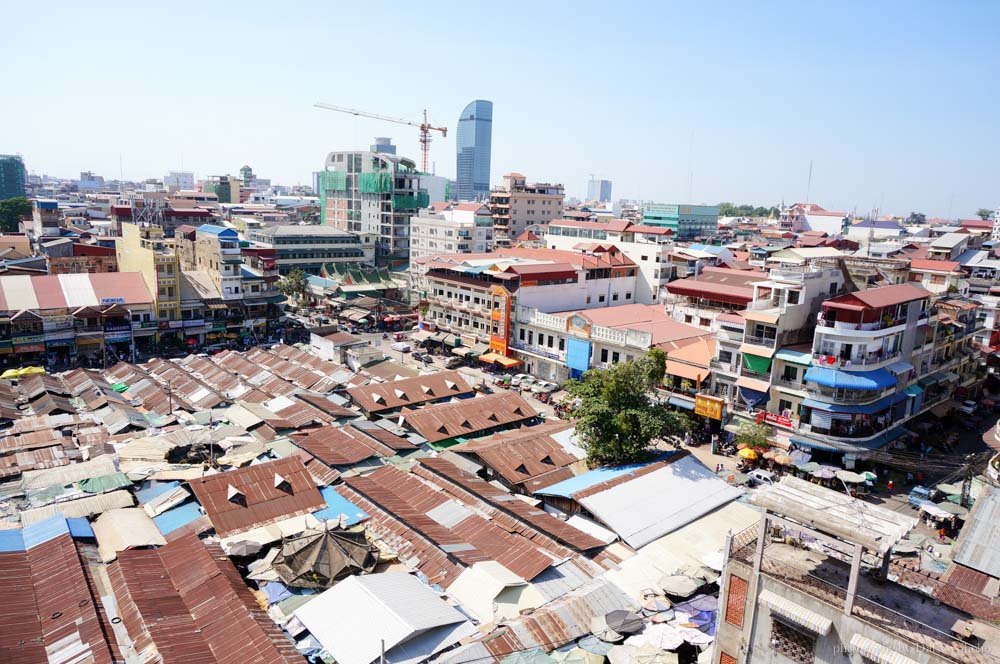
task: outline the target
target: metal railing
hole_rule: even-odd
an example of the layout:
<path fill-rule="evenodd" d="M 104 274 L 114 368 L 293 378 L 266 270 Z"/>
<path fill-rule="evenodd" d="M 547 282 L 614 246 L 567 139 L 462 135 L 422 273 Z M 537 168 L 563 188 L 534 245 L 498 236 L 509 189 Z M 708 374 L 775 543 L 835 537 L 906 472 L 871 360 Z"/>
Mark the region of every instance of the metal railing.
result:
<path fill-rule="evenodd" d="M 744 335 L 744 343 L 772 348 L 775 347 L 777 340 L 775 337 L 761 337 L 748 335 Z"/>

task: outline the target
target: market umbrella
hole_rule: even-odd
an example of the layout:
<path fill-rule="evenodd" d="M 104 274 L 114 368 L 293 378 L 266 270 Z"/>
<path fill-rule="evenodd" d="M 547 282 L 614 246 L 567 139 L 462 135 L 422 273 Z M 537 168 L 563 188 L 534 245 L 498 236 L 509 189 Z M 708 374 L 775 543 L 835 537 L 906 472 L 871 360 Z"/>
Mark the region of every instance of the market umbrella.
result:
<path fill-rule="evenodd" d="M 864 476 L 849 470 L 836 470 L 836 477 L 846 483 L 856 484 L 863 483 L 865 480 Z"/>
<path fill-rule="evenodd" d="M 807 473 L 811 473 L 816 471 L 821 468 L 819 463 L 810 461 L 810 462 L 795 466 L 800 470 Z"/>
<path fill-rule="evenodd" d="M 718 580 L 720 574 L 714 570 L 706 566 L 691 564 L 687 564 L 677 569 L 676 572 L 697 579 L 701 579 L 707 583 L 713 583 Z"/>
<path fill-rule="evenodd" d="M 262 549 L 262 545 L 258 542 L 250 540 L 241 540 L 229 544 L 226 548 L 227 555 L 239 557 L 242 556 L 250 556 L 256 554 Z"/>
<path fill-rule="evenodd" d="M 714 640 L 714 636 L 707 634 L 696 628 L 692 627 L 678 627 L 679 631 L 683 637 L 685 641 L 693 645 L 699 646 L 710 645 Z"/>
<path fill-rule="evenodd" d="M 606 656 L 614 646 L 613 644 L 600 639 L 593 635 L 586 635 L 577 642 L 578 647 L 587 652 L 593 655 Z"/>
<path fill-rule="evenodd" d="M 625 636 L 615 631 L 609 626 L 605 615 L 596 615 L 591 619 L 590 626 L 590 630 L 594 636 L 604 641 L 611 643 L 619 642 L 624 640 Z"/>
<path fill-rule="evenodd" d="M 761 455 L 765 459 L 774 459 L 774 458 L 777 453 L 773 450 L 768 450 Z"/>
<path fill-rule="evenodd" d="M 538 648 L 529 650 L 520 652 L 516 652 L 500 660 L 502 664 L 555 664 L 556 660 Z"/>
<path fill-rule="evenodd" d="M 672 604 L 668 599 L 657 597 L 648 600 L 642 604 L 642 613 L 647 616 L 666 611 L 672 608 Z"/>
<path fill-rule="evenodd" d="M 711 595 L 706 595 L 702 594 L 675 606 L 678 611 L 682 611 L 689 614 L 704 611 L 713 611 L 717 610 L 719 601 L 717 596 Z"/>
<path fill-rule="evenodd" d="M 711 635 L 714 627 L 714 611 L 702 611 L 692 615 L 682 622 L 677 620 L 677 626 L 681 628 L 693 628 Z"/>
<path fill-rule="evenodd" d="M 320 589 L 331 587 L 337 579 L 348 575 L 373 571 L 378 561 L 378 549 L 368 542 L 364 531 L 342 531 L 325 521 L 319 528 L 306 530 L 299 535 L 286 539 L 282 544 L 271 566 L 288 586 Z"/>
<path fill-rule="evenodd" d="M 793 464 L 793 458 L 787 454 L 781 453 L 776 453 L 773 458 L 774 463 L 783 466 L 788 466 Z"/>
<path fill-rule="evenodd" d="M 654 624 L 648 626 L 642 633 L 630 637 L 626 640 L 625 645 L 641 646 L 645 644 L 648 644 L 659 650 L 674 650 L 679 647 L 684 643 L 683 637 L 677 628 L 666 624 Z"/>
<path fill-rule="evenodd" d="M 739 442 L 736 446 L 738 450 L 751 448 L 750 447 L 749 443 L 743 442 Z"/>
<path fill-rule="evenodd" d="M 755 460 L 758 458 L 758 454 L 752 449 L 748 448 L 738 450 L 737 455 L 741 458 L 745 460 Z"/>
<path fill-rule="evenodd" d="M 605 620 L 609 628 L 621 634 L 633 634 L 642 630 L 643 626 L 643 621 L 642 616 L 634 612 L 626 610 L 614 610 L 605 615 Z"/>
<path fill-rule="evenodd" d="M 659 584 L 667 594 L 677 597 L 687 597 L 695 593 L 701 586 L 705 585 L 705 580 L 700 578 L 693 578 L 689 576 L 681 574 L 675 575 L 668 575 L 661 577 Z"/>
<path fill-rule="evenodd" d="M 811 472 L 812 476 L 819 479 L 833 479 L 836 475 L 838 469 L 830 466 L 823 466 Z"/>
<path fill-rule="evenodd" d="M 935 504 L 944 511 L 962 518 L 969 513 L 968 509 L 962 506 L 946 501 Z"/>
<path fill-rule="evenodd" d="M 651 615 L 649 619 L 651 623 L 665 623 L 669 622 L 675 618 L 675 611 L 671 609 L 671 610 L 664 611 Z"/>
<path fill-rule="evenodd" d="M 865 470 L 867 471 L 861 471 L 860 475 L 864 477 L 865 481 L 876 482 L 878 478 L 877 474 L 872 471 Z"/>
<path fill-rule="evenodd" d="M 943 493 L 949 495 L 959 495 L 962 493 L 962 489 L 961 485 L 943 483 L 936 486 L 937 489 Z"/>

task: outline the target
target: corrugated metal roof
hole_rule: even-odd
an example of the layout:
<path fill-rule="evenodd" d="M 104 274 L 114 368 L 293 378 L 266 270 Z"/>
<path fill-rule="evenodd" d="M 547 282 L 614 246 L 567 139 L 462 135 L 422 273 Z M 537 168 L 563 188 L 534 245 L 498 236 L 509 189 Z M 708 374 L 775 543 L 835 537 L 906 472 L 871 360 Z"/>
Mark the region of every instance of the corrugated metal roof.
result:
<path fill-rule="evenodd" d="M 986 574 L 995 578 L 1000 578 L 1000 491 L 989 487 L 980 494 L 972 511 L 967 519 L 953 553 L 952 558 L 955 562 Z"/>
<path fill-rule="evenodd" d="M 133 496 L 127 491 L 121 490 L 52 504 L 41 507 L 25 510 L 20 513 L 22 523 L 26 525 L 35 524 L 57 515 L 61 515 L 67 518 L 75 518 L 91 516 L 116 508 L 129 507 L 134 504 Z"/>
<path fill-rule="evenodd" d="M 575 493 L 596 485 L 633 473 L 656 462 L 657 461 L 619 466 L 597 468 L 559 483 L 546 487 L 535 492 L 539 495 L 545 495 L 569 498 Z"/>
<path fill-rule="evenodd" d="M 191 480 L 189 484 L 219 535 L 224 537 L 293 516 L 309 513 L 325 507 L 325 502 L 300 459 L 293 456 L 274 461 Z M 229 499 L 230 487 L 242 494 L 243 498 Z M 287 485 L 276 487 L 276 475 L 287 481 Z"/>
<path fill-rule="evenodd" d="M 187 525 L 202 517 L 203 515 L 199 506 L 195 501 L 191 501 L 165 511 L 152 519 L 154 523 L 161 534 L 167 535 L 182 527 Z"/>
<path fill-rule="evenodd" d="M 470 441 L 451 448 L 452 452 L 473 454 L 494 470 L 507 482 L 514 485 L 530 483 L 531 492 L 573 476 L 567 467 L 579 460 L 568 452 L 547 433 L 553 429 L 542 425 L 494 434 L 489 437 Z"/>
<path fill-rule="evenodd" d="M 376 449 L 368 443 L 366 438 L 351 427 L 341 427 L 325 426 L 307 432 L 305 435 L 294 435 L 294 443 L 325 463 L 332 466 L 350 466 L 376 455 Z"/>
<path fill-rule="evenodd" d="M 443 400 L 453 397 L 473 394 L 473 390 L 461 373 L 456 370 L 437 373 L 383 383 L 372 384 L 347 390 L 347 395 L 365 412 L 374 413 Z"/>
<path fill-rule="evenodd" d="M 372 575 L 348 577 L 296 611 L 295 615 L 325 649 L 329 651 L 339 664 L 368 664 L 380 656 L 380 647 L 384 642 L 387 662 L 398 664 L 423 661 L 446 647 L 475 632 L 475 628 L 465 617 L 412 575 L 401 573 L 385 573 Z M 419 643 L 413 640 L 418 634 L 423 637 Z"/>
<path fill-rule="evenodd" d="M 671 459 L 637 472 L 576 493 L 573 497 L 599 520 L 613 530 L 635 550 L 675 530 L 724 504 L 740 497 L 744 492 L 720 479 L 692 455 L 674 455 Z"/>
<path fill-rule="evenodd" d="M 28 471 L 23 474 L 23 485 L 25 489 L 37 489 L 55 485 L 68 485 L 84 479 L 109 475 L 117 472 L 113 456 L 100 456 L 91 460 L 57 468 Z"/>
<path fill-rule="evenodd" d="M 108 562 L 114 559 L 118 553 L 131 548 L 167 544 L 151 518 L 140 508 L 130 507 L 113 509 L 102 514 L 95 520 L 92 528 L 98 543 L 98 547 L 102 560 Z"/>
<path fill-rule="evenodd" d="M 539 415 L 519 394 L 505 391 L 456 402 L 427 406 L 419 410 L 405 412 L 401 417 L 405 426 L 414 430 L 429 442 L 436 442 L 461 436 L 470 437 L 479 433 L 521 422 L 526 422 Z"/>

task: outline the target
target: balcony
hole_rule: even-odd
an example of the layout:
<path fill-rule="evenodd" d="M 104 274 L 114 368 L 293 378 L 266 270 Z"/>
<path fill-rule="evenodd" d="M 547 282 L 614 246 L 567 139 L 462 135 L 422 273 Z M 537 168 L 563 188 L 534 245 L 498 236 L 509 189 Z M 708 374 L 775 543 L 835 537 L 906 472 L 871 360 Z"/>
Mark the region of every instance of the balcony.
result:
<path fill-rule="evenodd" d="M 778 377 L 774 377 L 771 381 L 773 385 L 802 391 L 806 391 L 806 385 L 800 381 L 794 381 Z"/>
<path fill-rule="evenodd" d="M 766 382 L 771 382 L 771 376 L 770 372 L 760 372 L 750 369 L 744 365 L 740 370 L 740 376 L 747 377 Z"/>
<path fill-rule="evenodd" d="M 825 329 L 833 329 L 839 334 L 850 336 L 871 336 L 868 333 L 902 329 L 907 325 L 906 319 L 861 323 L 845 322 L 825 319 L 821 311 L 817 316 L 817 331 Z M 924 324 L 929 322 L 930 318 L 929 312 L 923 312 L 918 318 L 915 324 Z"/>
<path fill-rule="evenodd" d="M 812 396 L 817 396 L 828 402 L 844 404 L 864 404 L 876 401 L 894 392 L 894 388 L 889 388 L 879 391 L 837 389 L 817 386 L 811 383 L 806 383 L 804 389 Z"/>
<path fill-rule="evenodd" d="M 710 367 L 713 369 L 734 375 L 738 373 L 738 365 L 734 362 L 724 362 L 717 360 L 710 360 Z"/>
<path fill-rule="evenodd" d="M 874 369 L 881 365 L 893 362 L 902 357 L 902 352 L 898 350 L 890 353 L 879 352 L 857 353 L 850 356 L 839 354 L 828 355 L 821 353 L 815 355 L 813 359 L 813 365 L 827 368 L 850 369 L 856 370 L 862 368 Z M 830 356 L 836 358 L 832 364 L 828 360 Z"/>
<path fill-rule="evenodd" d="M 776 337 L 764 337 L 748 335 L 745 335 L 743 341 L 748 344 L 771 348 L 775 348 L 777 340 Z"/>

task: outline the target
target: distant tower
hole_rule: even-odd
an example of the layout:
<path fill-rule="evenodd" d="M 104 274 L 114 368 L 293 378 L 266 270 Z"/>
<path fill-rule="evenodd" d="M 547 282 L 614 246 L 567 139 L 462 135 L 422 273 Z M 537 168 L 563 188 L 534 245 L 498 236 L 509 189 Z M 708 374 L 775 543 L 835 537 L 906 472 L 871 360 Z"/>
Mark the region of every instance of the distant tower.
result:
<path fill-rule="evenodd" d="M 370 151 L 375 153 L 390 154 L 394 155 L 397 154 L 397 150 L 396 146 L 392 144 L 392 139 L 388 137 L 375 137 L 375 143 L 370 146 Z"/>
<path fill-rule="evenodd" d="M 492 101 L 476 100 L 466 106 L 459 118 L 456 142 L 457 173 L 456 190 L 458 200 L 483 200 L 488 197 L 490 186 L 491 148 L 493 107 Z"/>
<path fill-rule="evenodd" d="M 1000 206 L 993 214 L 993 227 L 991 237 L 992 240 L 996 241 L 1000 241 Z"/>
<path fill-rule="evenodd" d="M 255 178 L 252 168 L 248 165 L 241 166 L 240 172 L 242 183 L 247 186 L 250 186 L 253 182 Z"/>

